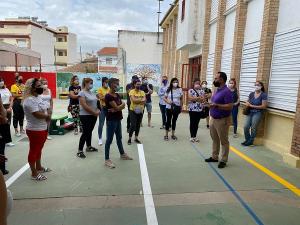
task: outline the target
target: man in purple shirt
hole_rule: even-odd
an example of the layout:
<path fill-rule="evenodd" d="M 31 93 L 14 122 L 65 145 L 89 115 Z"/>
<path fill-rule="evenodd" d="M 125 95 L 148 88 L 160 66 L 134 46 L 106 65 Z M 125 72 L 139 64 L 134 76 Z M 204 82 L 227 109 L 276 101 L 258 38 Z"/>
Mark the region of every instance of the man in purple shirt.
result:
<path fill-rule="evenodd" d="M 227 77 L 226 73 L 222 72 L 218 72 L 218 73 L 215 77 L 213 84 L 217 89 L 213 95 L 211 99 L 210 108 L 210 134 L 213 141 L 213 149 L 212 156 L 204 161 L 209 162 L 218 162 L 220 149 L 220 142 L 222 146 L 222 155 L 221 160 L 217 168 L 222 168 L 226 167 L 226 164 L 228 160 L 229 150 L 229 144 L 228 135 L 230 123 L 231 122 L 230 118 L 231 112 L 233 105 L 233 99 L 232 94 L 230 90 L 226 85 Z"/>

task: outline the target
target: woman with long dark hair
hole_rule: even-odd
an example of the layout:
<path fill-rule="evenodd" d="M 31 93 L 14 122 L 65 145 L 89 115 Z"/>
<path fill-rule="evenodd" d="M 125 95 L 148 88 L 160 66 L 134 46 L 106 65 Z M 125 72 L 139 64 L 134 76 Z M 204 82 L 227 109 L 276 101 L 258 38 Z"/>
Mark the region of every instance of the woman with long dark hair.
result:
<path fill-rule="evenodd" d="M 183 101 L 182 100 L 183 93 L 181 88 L 179 86 L 179 82 L 177 78 L 172 78 L 169 86 L 167 90 L 165 95 L 164 100 L 166 103 L 166 112 L 167 116 L 166 129 L 165 127 L 166 132 L 164 138 L 164 140 L 168 141 L 169 139 L 169 129 L 172 128 L 172 133 L 171 137 L 173 140 L 177 140 L 177 138 L 175 135 L 176 125 L 179 114 L 181 113 Z"/>
<path fill-rule="evenodd" d="M 246 101 L 246 106 L 249 107 L 249 113 L 246 117 L 244 128 L 245 141 L 241 144 L 245 146 L 249 146 L 253 145 L 254 140 L 256 136 L 257 130 L 265 109 L 267 108 L 267 95 L 265 92 L 264 84 L 260 81 L 256 81 L 254 88 L 254 91 L 249 94 L 249 97 L 247 103 Z"/>
<path fill-rule="evenodd" d="M 231 91 L 233 99 L 232 117 L 232 120 L 234 129 L 234 133 L 233 137 L 236 138 L 238 137 L 237 133 L 238 119 L 238 111 L 240 103 L 238 91 L 236 86 L 236 82 L 235 78 L 231 78 L 229 81 L 228 87 Z"/>

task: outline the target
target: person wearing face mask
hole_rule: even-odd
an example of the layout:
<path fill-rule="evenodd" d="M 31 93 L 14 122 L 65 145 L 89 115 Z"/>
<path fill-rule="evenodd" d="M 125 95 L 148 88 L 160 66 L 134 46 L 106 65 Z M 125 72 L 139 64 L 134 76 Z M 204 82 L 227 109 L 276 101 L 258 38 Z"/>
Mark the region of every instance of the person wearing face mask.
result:
<path fill-rule="evenodd" d="M 130 98 L 129 93 L 132 89 L 134 89 L 133 81 L 134 83 L 134 81 L 139 79 L 137 75 L 133 75 L 131 79 L 131 83 L 130 83 L 126 85 L 127 101 L 128 116 L 127 117 L 127 124 L 126 129 L 127 127 L 127 133 L 129 133 L 130 129 L 130 106 L 131 102 Z"/>
<path fill-rule="evenodd" d="M 6 146 L 11 147 L 15 146 L 14 145 L 12 142 L 10 127 L 12 114 L 13 98 L 11 93 L 8 88 L 6 88 L 5 84 L 4 79 L 0 77 L 0 94 L 2 101 L 4 107 L 6 111 L 8 121 L 9 129 L 7 129 L 7 138 L 8 144 L 7 142 Z"/>
<path fill-rule="evenodd" d="M 250 108 L 249 113 L 246 117 L 244 128 L 244 131 L 245 141 L 241 144 L 245 146 L 249 146 L 253 145 L 255 137 L 256 137 L 257 129 L 261 120 L 264 111 L 267 107 L 267 95 L 265 92 L 264 84 L 262 82 L 258 81 L 257 80 L 254 87 L 254 91 L 249 94 L 248 101 L 246 102 L 246 106 Z"/>
<path fill-rule="evenodd" d="M 152 127 L 151 125 L 151 121 L 152 105 L 152 101 L 151 96 L 153 93 L 153 85 L 148 83 L 148 80 L 145 76 L 142 80 L 141 90 L 145 92 L 146 96 L 146 101 L 145 105 L 147 110 L 148 116 L 148 127 Z"/>
<path fill-rule="evenodd" d="M 101 114 L 100 112 L 99 118 L 98 135 L 99 140 L 98 144 L 101 146 L 103 144 L 102 139 L 102 133 L 105 120 L 107 114 L 107 110 L 105 100 L 105 96 L 110 90 L 110 89 L 108 85 L 108 79 L 107 77 L 103 77 L 102 80 L 102 87 L 98 89 L 98 94 L 97 96 L 100 102 Z"/>
<path fill-rule="evenodd" d="M 167 90 L 165 95 L 164 100 L 166 103 L 166 112 L 167 116 L 166 129 L 165 127 L 166 132 L 164 138 L 165 142 L 169 140 L 169 129 L 172 128 L 172 133 L 171 137 L 173 141 L 178 139 L 175 135 L 176 125 L 179 114 L 181 113 L 183 101 L 182 100 L 183 93 L 181 88 L 179 87 L 179 83 L 177 78 L 172 78 L 170 85 Z"/>
<path fill-rule="evenodd" d="M 24 110 L 22 104 L 23 94 L 25 87 L 23 83 L 23 77 L 16 73 L 16 82 L 15 84 L 11 86 L 11 92 L 14 99 L 13 102 L 13 124 L 15 131 L 15 135 L 18 137 L 22 136 L 21 135 L 21 134 L 25 134 L 25 130 L 23 129 L 24 119 Z M 20 130 L 18 129 L 18 125 L 20 126 Z"/>
<path fill-rule="evenodd" d="M 44 78 L 40 78 L 40 81 L 43 87 L 43 92 L 40 96 L 43 100 L 44 101 L 50 106 L 49 110 L 51 113 L 52 115 L 53 109 L 53 101 L 51 91 L 48 87 L 48 81 Z M 50 137 L 48 134 L 47 138 L 47 140 L 52 140 L 52 137 Z M 49 135 L 49 125 L 51 124 L 48 124 L 48 133 Z"/>
<path fill-rule="evenodd" d="M 50 169 L 42 166 L 41 163 L 42 150 L 46 141 L 48 133 L 48 124 L 51 119 L 51 113 L 49 104 L 42 99 L 40 95 L 43 93 L 44 89 L 40 81 L 35 78 L 27 80 L 25 85 L 24 98 L 23 107 L 24 105 L 24 110 L 27 121 L 26 133 L 29 139 L 29 151 L 28 160 L 31 170 L 31 179 L 37 181 L 42 181 L 48 178 L 43 174 L 51 171 Z"/>
<path fill-rule="evenodd" d="M 166 102 L 164 101 L 164 97 L 168 87 L 168 80 L 167 76 L 163 76 L 162 79 L 162 84 L 160 88 L 159 87 L 158 95 L 160 99 L 159 100 L 159 105 L 162 117 L 162 127 L 161 125 L 160 129 L 165 129 L 166 121 Z"/>
<path fill-rule="evenodd" d="M 226 73 L 222 72 L 218 72 L 218 74 L 216 75 L 213 83 L 216 88 L 216 90 L 212 96 L 211 101 L 209 105 L 210 109 L 210 133 L 213 143 L 213 147 L 212 156 L 204 161 L 209 162 L 219 162 L 220 142 L 222 146 L 222 153 L 221 160 L 218 166 L 219 169 L 226 167 L 228 159 L 229 151 L 229 141 L 228 136 L 231 120 L 230 116 L 233 105 L 233 100 L 232 93 L 226 85 L 227 77 Z"/>
<path fill-rule="evenodd" d="M 80 109 L 80 122 L 81 120 L 83 130 L 80 138 L 78 151 L 77 156 L 82 159 L 86 158 L 86 157 L 83 151 L 84 146 L 86 143 L 86 152 L 96 152 L 99 150 L 91 146 L 92 134 L 93 130 L 95 126 L 97 119 L 100 113 L 100 111 L 97 106 L 97 102 L 98 100 L 95 94 L 92 92 L 93 88 L 93 80 L 90 78 L 84 78 L 82 84 L 82 91 L 79 92 L 78 97 L 79 95 Z"/>
<path fill-rule="evenodd" d="M 129 92 L 130 100 L 131 100 L 130 109 L 130 122 L 131 126 L 130 127 L 129 134 L 128 145 L 131 145 L 132 141 L 131 141 L 133 134 L 134 132 L 135 134 L 135 139 L 134 141 L 139 144 L 141 144 L 140 140 L 138 138 L 140 130 L 143 114 L 144 109 L 146 100 L 145 93 L 144 91 L 140 90 L 141 84 L 140 80 L 136 80 L 134 82 L 133 81 L 134 89 Z"/>
<path fill-rule="evenodd" d="M 205 93 L 206 97 L 206 103 L 208 103 L 210 100 L 212 93 L 211 88 L 210 90 L 207 86 L 207 81 L 202 81 L 201 86 Z M 207 127 L 209 130 L 209 107 L 207 107 L 208 104 L 206 104 L 206 106 L 204 108 L 204 112 L 206 116 L 206 121 Z"/>
<path fill-rule="evenodd" d="M 229 82 L 228 87 L 231 91 L 233 99 L 232 117 L 232 120 L 234 129 L 234 133 L 233 137 L 236 138 L 238 137 L 237 133 L 238 119 L 238 111 L 240 103 L 238 91 L 236 86 L 236 82 L 235 78 L 233 78 L 229 80 Z"/>
<path fill-rule="evenodd" d="M 121 160 L 132 160 L 132 158 L 127 155 L 124 150 L 122 142 L 122 132 L 121 121 L 123 118 L 122 111 L 125 107 L 125 103 L 123 102 L 122 101 L 120 96 L 117 92 L 119 88 L 119 80 L 115 78 L 111 78 L 108 82 L 110 90 L 105 96 L 105 101 L 107 109 L 107 136 L 105 146 L 105 165 L 109 168 L 114 169 L 115 167 L 114 163 L 111 161 L 110 156 L 110 147 L 113 140 L 114 135 L 116 136 L 116 140 Z"/>
<path fill-rule="evenodd" d="M 71 114 L 73 119 L 74 125 L 74 134 L 77 135 L 79 130 L 82 131 L 82 126 L 80 120 L 79 112 L 80 110 L 79 101 L 79 97 L 78 95 L 81 90 L 81 86 L 79 84 L 79 80 L 77 76 L 73 76 L 71 79 L 70 84 L 71 85 L 69 88 L 69 96 L 70 100 L 69 103 L 68 110 Z"/>
<path fill-rule="evenodd" d="M 188 100 L 189 102 L 188 106 L 190 121 L 190 137 L 191 135 L 190 141 L 193 142 L 199 142 L 199 140 L 197 137 L 197 133 L 200 120 L 204 109 L 204 105 L 203 104 L 206 100 L 205 92 L 204 91 L 201 87 L 200 83 L 200 79 L 196 78 L 193 83 L 193 88 L 188 91 Z"/>

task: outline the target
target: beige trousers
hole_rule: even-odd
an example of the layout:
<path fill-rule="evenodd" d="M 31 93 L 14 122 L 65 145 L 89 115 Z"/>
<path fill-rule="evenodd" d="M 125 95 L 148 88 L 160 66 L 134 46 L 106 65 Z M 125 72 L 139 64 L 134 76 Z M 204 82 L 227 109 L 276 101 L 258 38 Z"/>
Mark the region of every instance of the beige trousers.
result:
<path fill-rule="evenodd" d="M 231 120 L 230 121 L 231 116 L 220 119 L 215 119 L 211 117 L 210 118 L 210 133 L 213 143 L 213 147 L 212 158 L 215 159 L 219 159 L 220 146 L 220 142 L 222 146 L 222 153 L 221 160 L 222 162 L 226 162 L 228 161 L 229 149 L 229 142 L 228 138 L 229 128 Z"/>

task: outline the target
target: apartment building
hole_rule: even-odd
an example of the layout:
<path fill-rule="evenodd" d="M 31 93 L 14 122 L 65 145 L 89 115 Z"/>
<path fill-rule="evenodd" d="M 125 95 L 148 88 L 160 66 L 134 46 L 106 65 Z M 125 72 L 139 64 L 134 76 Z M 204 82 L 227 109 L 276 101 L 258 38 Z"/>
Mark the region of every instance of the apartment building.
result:
<path fill-rule="evenodd" d="M 107 73 L 117 73 L 118 71 L 118 48 L 114 47 L 104 47 L 97 52 L 98 56 L 98 72 Z"/>
<path fill-rule="evenodd" d="M 282 155 L 285 161 L 293 166 L 300 167 L 300 90 L 299 86 L 300 74 L 300 15 L 297 11 L 300 7 L 300 2 L 296 0 L 187 0 L 181 0 L 173 2 L 178 5 L 178 13 L 177 50 L 182 48 L 181 40 L 188 40 L 189 28 L 181 29 L 180 25 L 184 27 L 184 21 L 190 15 L 198 20 L 192 27 L 200 30 L 193 33 L 201 39 L 196 43 L 201 59 L 201 65 L 200 76 L 201 80 L 207 80 L 212 87 L 213 76 L 219 71 L 225 71 L 229 77 L 236 78 L 242 103 L 246 101 L 249 93 L 253 91 L 254 81 L 261 80 L 266 86 L 269 104 L 260 128 L 256 144 L 262 144 Z M 239 119 L 239 133 L 243 133 L 244 116 L 240 112 Z M 167 43 L 173 39 L 165 29 L 164 34 Z M 190 79 L 192 75 L 188 70 L 184 75 Z M 197 13 L 196 7 L 201 5 L 202 9 Z M 193 5 L 193 11 L 189 11 L 189 6 Z M 163 68 L 168 64 L 163 60 Z M 189 67 L 194 64 L 190 60 Z M 176 59 L 173 55 L 171 61 Z"/>
<path fill-rule="evenodd" d="M 7 19 L 0 21 L 0 41 L 11 44 L 21 47 L 28 48 L 37 52 L 41 53 L 41 62 L 43 71 L 55 71 L 57 65 L 62 66 L 66 66 L 77 62 L 77 39 L 75 34 L 69 33 L 67 27 L 60 27 L 56 29 L 49 28 L 45 21 L 38 21 L 37 17 L 21 17 L 14 19 Z"/>

